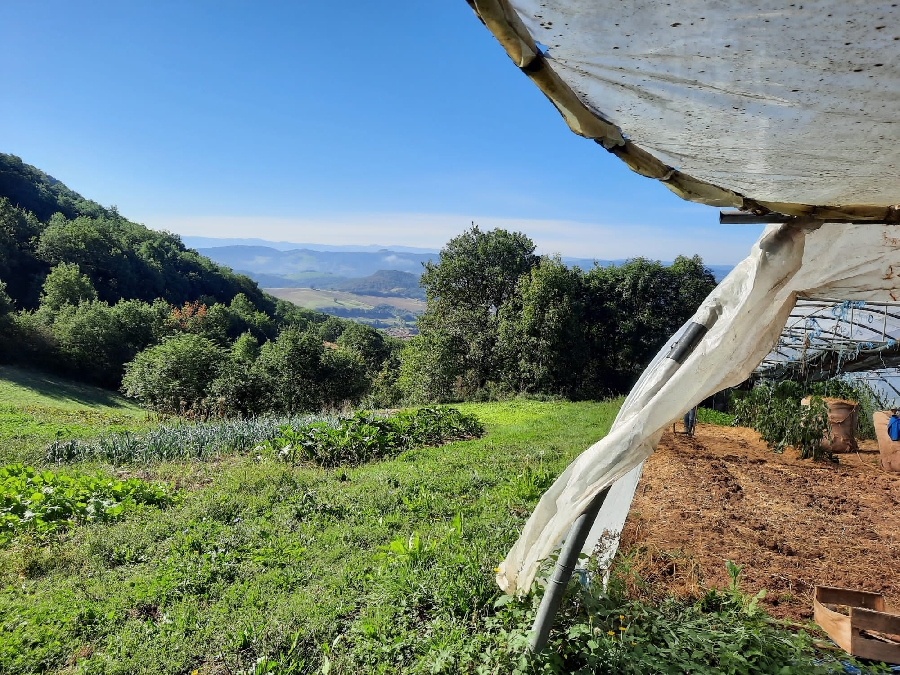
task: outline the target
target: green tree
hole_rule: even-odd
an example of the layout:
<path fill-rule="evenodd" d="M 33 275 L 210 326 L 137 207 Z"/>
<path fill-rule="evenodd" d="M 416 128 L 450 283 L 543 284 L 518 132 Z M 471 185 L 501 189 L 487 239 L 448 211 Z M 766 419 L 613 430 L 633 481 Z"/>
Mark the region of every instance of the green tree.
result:
<path fill-rule="evenodd" d="M 324 350 L 320 368 L 320 377 L 322 396 L 322 403 L 327 407 L 338 408 L 346 404 L 355 405 L 368 393 L 371 387 L 368 366 L 357 352 L 338 348 Z"/>
<path fill-rule="evenodd" d="M 483 232 L 475 225 L 452 240 L 441 250 L 439 263 L 427 263 L 420 282 L 426 293 L 427 309 L 417 322 L 423 337 L 419 346 L 446 364 L 452 364 L 458 368 L 450 379 L 460 379 L 460 390 L 473 391 L 498 378 L 500 359 L 497 349 L 499 316 L 503 308 L 514 294 L 519 278 L 538 264 L 534 243 L 524 234 L 499 229 Z M 440 377 L 430 378 L 446 394 L 447 365 L 442 365 Z M 406 353 L 408 358 L 423 355 L 422 349 L 416 348 Z M 434 353 L 434 349 L 451 350 Z"/>
<path fill-rule="evenodd" d="M 233 338 L 248 331 L 252 333 L 260 341 L 274 338 L 277 333 L 275 322 L 263 312 L 259 311 L 244 293 L 238 293 L 232 300 L 229 306 L 231 320 L 229 328 L 229 337 Z"/>
<path fill-rule="evenodd" d="M 446 402 L 460 400 L 464 395 L 460 381 L 464 366 L 462 361 L 465 353 L 465 345 L 458 344 L 459 336 L 435 330 L 431 330 L 411 338 L 400 352 L 400 367 L 397 386 L 411 403 Z"/>
<path fill-rule="evenodd" d="M 383 334 L 379 331 L 363 324 L 350 323 L 337 339 L 336 344 L 340 347 L 358 354 L 365 364 L 370 373 L 377 373 L 381 368 L 384 361 L 390 356 L 391 348 Z"/>
<path fill-rule="evenodd" d="M 584 309 L 583 274 L 578 268 L 572 269 L 565 266 L 558 257 L 550 258 L 544 257 L 540 264 L 521 277 L 514 298 L 506 305 L 501 313 L 499 349 L 503 357 L 502 379 L 515 391 L 548 393 L 574 397 L 578 392 L 587 359 L 583 327 Z"/>
<path fill-rule="evenodd" d="M 326 342 L 336 343 L 339 338 L 350 322 L 330 315 L 326 320 L 319 325 L 319 333 L 322 340 Z"/>
<path fill-rule="evenodd" d="M 324 349 L 322 341 L 315 331 L 301 331 L 295 328 L 285 328 L 275 340 L 265 343 L 262 347 L 256 363 L 256 369 L 264 379 L 273 410 L 287 414 L 313 411 L 322 407 L 323 399 L 320 383 L 321 379 L 321 365 Z"/>
<path fill-rule="evenodd" d="M 62 262 L 51 269 L 44 282 L 41 298 L 41 305 L 53 311 L 59 311 L 64 305 L 76 305 L 81 302 L 95 300 L 98 296 L 89 277 L 81 272 L 78 264 Z"/>
<path fill-rule="evenodd" d="M 259 342 L 252 334 L 246 333 L 238 337 L 232 345 L 226 362 L 220 370 L 220 374 L 210 385 L 210 395 L 216 399 L 216 405 L 226 416 L 251 416 L 265 411 L 268 404 L 266 393 L 266 381 L 262 373 L 256 367 L 256 362 L 260 352 Z"/>
<path fill-rule="evenodd" d="M 203 401 L 224 360 L 222 349 L 206 337 L 193 334 L 179 334 L 141 352 L 125 367 L 122 390 L 125 394 L 141 401 L 144 405 L 164 413 L 177 413 L 187 410 L 197 410 L 203 407 Z"/>
<path fill-rule="evenodd" d="M 7 288 L 6 283 L 0 280 L 0 320 L 1 320 L 14 311 L 15 306 L 13 301 L 7 293 L 6 288 Z"/>
<path fill-rule="evenodd" d="M 714 277 L 697 255 L 691 258 L 678 257 L 671 266 L 640 258 L 629 261 L 622 266 L 594 267 L 585 276 L 587 350 L 593 355 L 589 370 L 593 374 L 595 390 L 603 386 L 606 393 L 622 393 L 628 391 L 645 367 L 665 343 L 693 314 L 699 305 L 716 285 Z"/>
<path fill-rule="evenodd" d="M 22 307 L 33 307 L 37 303 L 41 280 L 46 275 L 47 265 L 36 257 L 33 243 L 39 234 L 42 226 L 34 215 L 20 208 L 14 207 L 6 197 L 0 197 L 0 275 L 8 284 L 7 293 Z"/>

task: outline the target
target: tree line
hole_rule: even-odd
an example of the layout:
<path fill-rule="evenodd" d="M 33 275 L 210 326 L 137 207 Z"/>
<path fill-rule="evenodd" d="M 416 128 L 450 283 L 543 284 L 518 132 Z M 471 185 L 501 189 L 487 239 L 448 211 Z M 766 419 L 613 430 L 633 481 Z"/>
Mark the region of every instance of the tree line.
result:
<path fill-rule="evenodd" d="M 44 279 L 37 309 L 15 311 L 12 299 L 0 287 L 0 346 L 19 363 L 27 363 L 122 391 L 157 411 L 170 414 L 249 416 L 268 412 L 291 413 L 359 404 L 363 399 L 375 406 L 482 399 L 524 394 L 594 400 L 627 392 L 662 345 L 692 314 L 716 283 L 699 258 L 678 258 L 669 266 L 639 258 L 617 267 L 569 268 L 558 257 L 536 256 L 534 243 L 523 234 L 497 230 L 485 232 L 474 226 L 445 245 L 438 262 L 427 265 L 421 281 L 427 297 L 427 311 L 418 319 L 419 335 L 404 343 L 367 326 L 282 304 L 271 314 L 261 311 L 245 294 L 209 305 L 196 301 L 174 306 L 165 300 L 121 299 L 112 304 L 100 299 L 92 280 L 76 263 L 59 262 Z"/>
<path fill-rule="evenodd" d="M 427 298 L 427 310 L 418 322 L 420 332 L 402 351 L 398 387 L 411 400 L 444 401 L 515 394 L 548 395 L 579 399 L 597 399 L 627 392 L 665 341 L 692 315 L 717 282 L 698 256 L 677 258 L 670 266 L 640 258 L 618 266 L 595 266 L 588 270 L 565 266 L 558 257 L 535 255 L 535 245 L 526 235 L 499 229 L 483 232 L 475 225 L 443 247 L 438 263 L 428 263 L 421 279 Z"/>
<path fill-rule="evenodd" d="M 177 235 L 152 231 L 76 194 L 58 181 L 13 156 L 0 154 L 0 357 L 2 361 L 48 369 L 109 388 L 117 388 L 164 413 L 251 415 L 269 412 L 291 413 L 367 402 L 374 406 L 450 401 L 524 394 L 596 399 L 626 392 L 668 337 L 689 318 L 716 282 L 699 257 L 679 257 L 670 266 L 639 258 L 617 267 L 568 268 L 558 257 L 536 256 L 534 243 L 523 233 L 472 228 L 447 242 L 437 262 L 427 262 L 420 282 L 428 303 L 417 323 L 421 334 L 404 343 L 364 325 L 306 310 L 267 295 L 252 281 L 184 247 Z"/>
<path fill-rule="evenodd" d="M 399 344 L 370 328 L 303 309 L 265 294 L 256 283 L 185 247 L 177 235 L 153 231 L 75 193 L 59 181 L 14 156 L 0 153 L 0 361 L 54 371 L 85 382 L 123 390 L 160 412 L 255 414 L 263 412 L 291 413 L 357 402 L 371 391 L 387 356 L 397 351 Z"/>
<path fill-rule="evenodd" d="M 91 279 L 74 263 L 62 263 L 52 268 L 43 284 L 38 309 L 14 311 L 14 304 L 0 281 L 0 346 L 13 363 L 42 368 L 105 387 L 119 389 L 161 414 L 222 415 L 290 414 L 357 403 L 371 391 L 387 361 L 398 351 L 400 342 L 369 327 L 304 310 L 269 316 L 240 293 L 227 304 L 218 302 L 208 306 L 197 301 L 172 306 L 162 298 L 151 302 L 124 298 L 113 304 L 100 300 Z"/>

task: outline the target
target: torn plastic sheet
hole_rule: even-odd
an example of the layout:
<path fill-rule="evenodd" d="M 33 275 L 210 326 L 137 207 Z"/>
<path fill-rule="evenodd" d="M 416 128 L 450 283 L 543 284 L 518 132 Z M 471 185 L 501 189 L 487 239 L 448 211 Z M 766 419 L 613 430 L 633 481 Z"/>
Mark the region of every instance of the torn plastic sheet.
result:
<path fill-rule="evenodd" d="M 544 494 L 500 568 L 496 581 L 506 593 L 527 593 L 540 564 L 564 536 L 573 521 L 600 491 L 630 474 L 619 486 L 614 486 L 595 523 L 594 531 L 619 532 L 627 514 L 642 462 L 655 450 L 663 430 L 690 408 L 712 394 L 745 380 L 775 345 L 799 295 L 829 297 L 853 301 L 890 302 L 898 294 L 900 282 L 888 271 L 900 261 L 900 241 L 891 237 L 891 225 L 831 224 L 814 229 L 789 225 L 769 225 L 751 251 L 702 304 L 691 321 L 705 325 L 709 330 L 680 367 L 674 368 L 668 354 L 678 334 L 658 354 L 630 393 L 609 433 L 574 460 Z"/>

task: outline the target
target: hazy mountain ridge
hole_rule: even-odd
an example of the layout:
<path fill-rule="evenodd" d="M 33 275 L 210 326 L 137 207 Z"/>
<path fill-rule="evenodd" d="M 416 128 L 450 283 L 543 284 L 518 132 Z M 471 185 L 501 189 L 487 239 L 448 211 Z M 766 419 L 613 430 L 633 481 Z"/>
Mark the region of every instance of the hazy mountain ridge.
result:
<path fill-rule="evenodd" d="M 334 245 L 265 240 L 258 238 L 221 238 L 186 235 L 181 238 L 186 246 L 194 249 L 233 246 L 263 246 L 283 251 L 306 249 L 322 251 L 359 252 L 375 252 L 387 250 L 409 253 L 437 254 L 439 249 L 393 245 L 388 246 L 378 245 Z"/>
<path fill-rule="evenodd" d="M 352 279 L 366 278 L 381 271 L 397 270 L 418 276 L 422 273 L 424 262 L 439 262 L 439 252 L 409 247 L 396 246 L 374 250 L 361 250 L 375 247 L 334 246 L 291 244 L 287 242 L 270 242 L 258 239 L 246 240 L 182 237 L 186 244 L 201 239 L 205 242 L 224 242 L 220 244 L 196 249 L 202 254 L 221 264 L 226 265 L 249 276 L 265 287 L 311 287 L 338 288 L 337 284 Z M 606 266 L 624 264 L 626 259 L 607 260 L 562 256 L 565 265 L 589 269 L 595 264 Z M 720 282 L 734 266 L 728 265 L 707 265 Z M 223 243 L 233 241 L 254 241 L 253 245 Z"/>
<path fill-rule="evenodd" d="M 270 247 L 237 245 L 197 249 L 201 254 L 212 258 L 221 264 L 253 273 L 286 276 L 298 273 L 317 272 L 351 278 L 367 277 L 381 270 L 395 270 L 408 272 L 419 275 L 425 262 L 439 259 L 437 254 L 403 252 L 395 250 L 365 251 L 327 251 L 308 249 L 296 249 L 283 251 Z"/>

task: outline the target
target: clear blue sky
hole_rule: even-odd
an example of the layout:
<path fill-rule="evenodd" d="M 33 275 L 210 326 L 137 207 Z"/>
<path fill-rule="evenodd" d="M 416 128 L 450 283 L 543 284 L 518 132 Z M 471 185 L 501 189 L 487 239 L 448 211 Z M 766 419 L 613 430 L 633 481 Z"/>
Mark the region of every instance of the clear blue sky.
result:
<path fill-rule="evenodd" d="M 653 181 L 638 177 L 596 145 L 571 133 L 546 99 L 515 67 L 463 0 L 306 2 L 137 2 L 4 0 L 1 5 L 0 151 L 16 154 L 83 194 L 150 226 L 195 235 L 263 238 L 335 244 L 397 244 L 438 247 L 473 221 L 526 231 L 542 250 L 583 257 L 616 258 L 643 255 L 666 260 L 678 254 L 700 253 L 708 263 L 733 263 L 745 255 L 760 228 L 717 226 L 717 210 L 684 202 Z"/>

